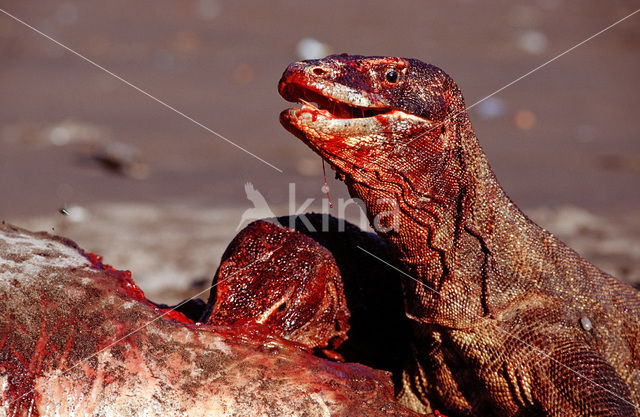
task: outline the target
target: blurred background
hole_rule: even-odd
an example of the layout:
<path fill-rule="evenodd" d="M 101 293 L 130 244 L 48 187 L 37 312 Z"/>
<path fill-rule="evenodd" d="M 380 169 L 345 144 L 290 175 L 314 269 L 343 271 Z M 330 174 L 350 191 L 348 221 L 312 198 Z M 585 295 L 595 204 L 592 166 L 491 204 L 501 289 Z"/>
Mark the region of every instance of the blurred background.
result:
<path fill-rule="evenodd" d="M 35 2 L 0 0 L 1 8 L 270 163 L 265 164 L 0 12 L 0 219 L 28 228 L 65 235 L 119 269 L 128 269 L 151 300 L 171 303 L 208 288 L 221 254 L 237 230 L 244 211 L 253 207 L 244 191 L 249 181 L 277 216 L 294 212 L 311 199 L 306 211 L 322 211 L 322 161 L 278 124 L 278 113 L 289 105 L 279 97 L 275 85 L 290 61 L 339 53 L 414 57 L 440 66 L 456 80 L 470 105 L 639 8 L 640 1 L 551 0 L 353 1 L 242 1 L 206 0 L 102 1 L 42 0 Z M 469 111 L 478 136 L 505 190 L 527 213 L 603 269 L 629 282 L 640 282 L 640 12 Z M 333 202 L 348 198 L 345 187 L 327 172 Z M 343 213 L 358 224 L 361 215 L 353 204 Z"/>

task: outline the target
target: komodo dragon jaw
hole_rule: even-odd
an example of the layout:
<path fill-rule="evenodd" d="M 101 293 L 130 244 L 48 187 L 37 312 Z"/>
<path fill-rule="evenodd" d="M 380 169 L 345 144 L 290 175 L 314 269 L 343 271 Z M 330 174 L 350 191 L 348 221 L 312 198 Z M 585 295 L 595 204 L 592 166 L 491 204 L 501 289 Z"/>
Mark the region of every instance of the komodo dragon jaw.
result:
<path fill-rule="evenodd" d="M 279 117 L 283 125 L 342 173 L 351 195 L 364 200 L 370 220 L 396 206 L 399 219 L 397 227 L 378 232 L 411 279 L 403 280 L 406 315 L 415 321 L 414 343 L 415 361 L 405 369 L 401 399 L 419 411 L 437 407 L 446 414 L 459 416 L 636 416 L 640 405 L 640 293 L 599 270 L 523 214 L 501 189 L 471 127 L 462 96 L 454 81 L 441 69 L 414 59 L 336 55 L 321 59 L 290 64 L 279 83 L 279 91 L 286 100 L 303 102 L 302 108 L 285 110 Z M 580 326 L 585 320 L 598 326 Z"/>
<path fill-rule="evenodd" d="M 289 66 L 279 83 L 280 94 L 289 101 L 304 103 L 300 108 L 291 108 L 282 112 L 280 117 L 283 126 L 305 142 L 337 169 L 348 175 L 352 175 L 354 170 L 369 165 L 373 168 L 385 161 L 381 158 L 411 137 L 426 133 L 433 123 L 422 114 L 415 114 L 397 105 L 389 93 L 392 86 L 400 91 L 408 76 L 408 60 L 382 57 L 363 66 L 349 56 L 337 55 L 322 60 L 297 62 Z M 354 74 L 358 74 L 361 81 L 354 84 Z"/>

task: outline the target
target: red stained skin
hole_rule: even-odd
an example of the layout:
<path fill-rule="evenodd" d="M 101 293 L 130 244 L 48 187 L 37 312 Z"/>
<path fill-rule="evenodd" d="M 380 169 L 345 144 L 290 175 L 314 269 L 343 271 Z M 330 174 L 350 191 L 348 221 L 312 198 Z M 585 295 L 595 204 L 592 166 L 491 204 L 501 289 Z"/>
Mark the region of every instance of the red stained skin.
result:
<path fill-rule="evenodd" d="M 415 416 L 393 401 L 393 390 L 387 373 L 355 364 L 341 364 L 321 359 L 304 352 L 299 346 L 265 331 L 265 326 L 199 326 L 181 316 L 160 316 L 165 311 L 150 303 L 132 280 L 129 272 L 116 270 L 103 262 L 97 255 L 83 252 L 73 242 L 45 234 L 34 234 L 2 223 L 0 227 L 0 254 L 0 266 L 19 265 L 3 269 L 0 276 L 0 414 L 14 417 L 44 415 L 117 415 L 180 416 L 186 413 L 216 415 L 224 408 L 224 415 L 255 415 L 256 410 L 275 410 L 283 416 L 295 416 L 306 410 L 317 410 L 319 400 L 323 399 L 332 415 Z"/>
<path fill-rule="evenodd" d="M 28 409 L 30 416 L 39 416 L 38 411 L 33 405 L 38 400 L 38 395 L 35 390 L 35 379 L 55 364 L 63 367 L 76 343 L 72 334 L 60 344 L 56 337 L 63 327 L 70 325 L 63 319 L 52 320 L 46 319 L 40 323 L 40 327 L 33 351 L 28 358 L 21 353 L 26 348 L 19 342 L 11 344 L 9 326 L 18 328 L 22 334 L 27 335 L 31 333 L 28 328 L 24 328 L 10 316 L 3 316 L 1 320 L 7 324 L 0 335 L 0 351 L 4 351 L 5 345 L 9 340 L 8 348 L 12 355 L 6 358 L 0 357 L 0 373 L 9 375 L 9 384 L 5 401 L 11 404 L 9 408 L 16 412 Z M 195 324 L 182 313 L 167 309 L 160 309 L 146 299 L 143 292 L 134 282 L 130 270 L 118 270 L 109 265 L 102 262 L 103 258 L 95 253 L 79 250 L 81 254 L 87 258 L 97 270 L 104 271 L 114 278 L 117 283 L 116 290 L 125 296 L 157 310 L 164 318 L 186 324 Z M 42 296 L 40 300 L 41 309 L 55 311 L 56 303 Z M 116 338 L 111 337 L 96 343 L 96 350 L 112 345 Z M 76 321 L 75 324 L 82 326 L 90 333 L 91 329 L 84 321 Z M 115 333 L 125 333 L 128 327 L 123 322 L 119 327 L 123 330 Z"/>
<path fill-rule="evenodd" d="M 147 300 L 143 292 L 132 279 L 132 273 L 128 270 L 118 270 L 109 265 L 102 262 L 103 258 L 95 253 L 82 251 L 82 254 L 89 259 L 96 268 L 107 272 L 116 278 L 120 285 L 119 290 L 126 296 L 152 307 L 161 313 L 164 318 L 174 320 L 186 324 L 194 324 L 194 321 L 190 319 L 183 314 L 170 308 L 160 308 Z"/>
<path fill-rule="evenodd" d="M 110 265 L 102 263 L 103 258 L 100 256 L 92 252 L 83 252 L 83 255 L 89 259 L 95 268 L 105 271 L 107 271 L 119 281 L 123 294 L 140 301 L 146 301 L 146 298 L 143 292 L 132 279 L 131 272 L 128 270 L 117 270 Z"/>
<path fill-rule="evenodd" d="M 348 319 L 350 314 L 346 304 L 340 273 L 333 257 L 327 250 L 309 237 L 267 221 L 260 220 L 252 223 L 235 237 L 225 252 L 213 283 L 216 289 L 209 302 L 212 306 L 208 324 L 225 325 L 237 325 L 258 324 L 263 325 L 267 331 L 299 344 L 309 350 L 321 351 L 330 358 L 339 359 L 338 355 L 330 353 L 346 339 L 346 333 L 349 328 Z"/>

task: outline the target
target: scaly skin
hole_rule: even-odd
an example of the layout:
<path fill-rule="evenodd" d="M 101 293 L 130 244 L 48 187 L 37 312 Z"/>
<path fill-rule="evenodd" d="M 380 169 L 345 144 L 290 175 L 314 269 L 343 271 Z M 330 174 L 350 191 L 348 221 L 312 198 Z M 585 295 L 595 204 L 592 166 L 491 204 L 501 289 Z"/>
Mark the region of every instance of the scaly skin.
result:
<path fill-rule="evenodd" d="M 304 101 L 304 106 L 283 111 L 280 122 L 330 164 L 347 184 L 350 194 L 365 201 L 369 217 L 397 260 L 411 277 L 403 280 L 406 314 L 414 323 L 414 362 L 405 369 L 402 401 L 423 412 L 437 407 L 450 416 L 635 416 L 640 403 L 640 293 L 597 269 L 549 233 L 528 219 L 505 194 L 495 177 L 470 125 L 461 93 L 452 79 L 439 68 L 412 59 L 339 55 L 318 60 L 293 63 L 285 70 L 278 89 L 288 101 Z"/>
<path fill-rule="evenodd" d="M 213 283 L 215 290 L 211 292 L 209 303 L 211 311 L 206 324 L 231 326 L 245 324 L 257 324 L 266 326 L 268 330 L 286 339 L 300 344 L 309 350 L 320 350 L 327 354 L 338 347 L 346 338 L 349 316 L 340 272 L 331 253 L 307 236 L 282 227 L 274 222 L 259 220 L 250 224 L 235 237 L 224 253 Z M 277 250 L 279 256 L 267 256 Z"/>
<path fill-rule="evenodd" d="M 308 350 L 331 358 L 364 364 L 373 368 L 391 371 L 397 382 L 401 379 L 403 362 L 409 353 L 408 347 L 410 324 L 404 315 L 399 273 L 385 269 L 371 262 L 368 255 L 357 249 L 357 245 L 385 259 L 389 256 L 386 244 L 375 234 L 364 232 L 352 224 L 331 216 L 311 213 L 303 215 L 255 221 L 242 230 L 227 247 L 213 282 L 214 287 L 209 302 L 210 309 L 202 321 L 209 324 L 235 326 L 242 324 L 263 325 L 264 331 L 298 343 Z M 277 247 L 279 256 L 265 256 Z"/>

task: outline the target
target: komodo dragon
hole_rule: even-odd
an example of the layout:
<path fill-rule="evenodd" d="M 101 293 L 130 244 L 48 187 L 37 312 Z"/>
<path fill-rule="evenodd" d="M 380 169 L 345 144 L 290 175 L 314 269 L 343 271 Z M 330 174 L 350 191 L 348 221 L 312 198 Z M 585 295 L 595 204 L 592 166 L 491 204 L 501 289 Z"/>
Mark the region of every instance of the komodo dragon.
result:
<path fill-rule="evenodd" d="M 640 403 L 640 292 L 599 270 L 523 214 L 504 192 L 495 177 L 471 127 L 461 92 L 451 78 L 438 68 L 414 59 L 342 55 L 290 64 L 279 83 L 279 92 L 288 101 L 304 103 L 301 107 L 283 111 L 280 122 L 330 164 L 346 184 L 351 195 L 364 201 L 371 224 L 387 243 L 394 259 L 404 269 L 403 290 L 406 314 L 412 321 L 413 359 L 404 371 L 401 401 L 422 412 L 435 408 L 450 416 L 636 416 Z M 371 256 L 370 262 L 388 262 Z"/>

